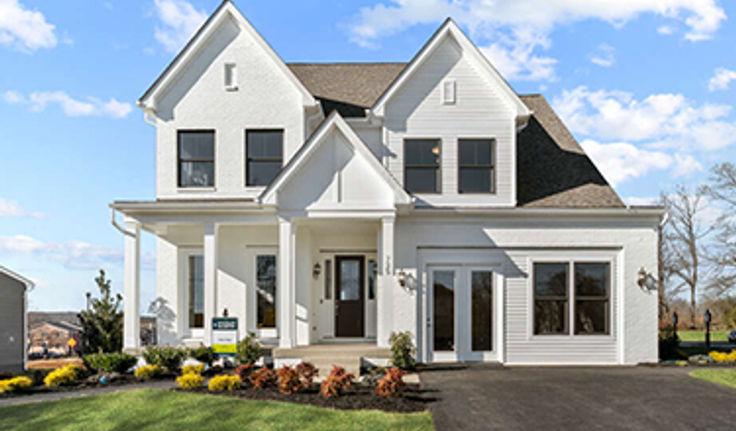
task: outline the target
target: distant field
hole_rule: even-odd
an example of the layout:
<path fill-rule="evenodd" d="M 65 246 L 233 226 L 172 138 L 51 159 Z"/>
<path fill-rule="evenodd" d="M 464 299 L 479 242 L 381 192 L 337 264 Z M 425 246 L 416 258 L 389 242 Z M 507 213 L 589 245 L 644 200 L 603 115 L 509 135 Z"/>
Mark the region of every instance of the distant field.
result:
<path fill-rule="evenodd" d="M 677 332 L 678 335 L 681 341 L 690 342 L 705 342 L 705 331 L 691 330 L 683 330 Z M 717 331 L 711 331 L 711 341 L 716 342 L 727 342 L 729 330 L 721 330 Z"/>

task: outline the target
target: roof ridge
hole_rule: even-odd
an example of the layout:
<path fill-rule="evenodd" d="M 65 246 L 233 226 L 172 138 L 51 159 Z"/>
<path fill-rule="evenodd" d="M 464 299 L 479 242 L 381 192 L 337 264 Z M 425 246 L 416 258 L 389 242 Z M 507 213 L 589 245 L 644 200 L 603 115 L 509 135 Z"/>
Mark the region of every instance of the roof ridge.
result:
<path fill-rule="evenodd" d="M 373 62 L 367 61 L 363 62 L 357 61 L 340 61 L 318 62 L 286 62 L 287 65 L 351 65 L 404 65 L 408 62 L 401 62 L 381 61 Z"/>

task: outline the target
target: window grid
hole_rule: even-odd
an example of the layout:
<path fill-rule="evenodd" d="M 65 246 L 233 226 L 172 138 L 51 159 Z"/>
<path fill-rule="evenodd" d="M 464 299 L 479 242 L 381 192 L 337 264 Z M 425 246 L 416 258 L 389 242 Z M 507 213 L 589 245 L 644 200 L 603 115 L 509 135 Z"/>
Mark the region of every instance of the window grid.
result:
<path fill-rule="evenodd" d="M 417 193 L 441 193 L 441 158 L 442 154 L 441 145 L 441 140 L 432 138 L 428 139 L 414 138 L 414 139 L 404 139 L 404 188 L 410 192 Z M 432 154 L 434 154 L 435 162 L 417 162 L 409 163 L 407 158 L 408 148 L 413 145 L 418 145 L 425 144 L 430 142 L 435 144 L 436 152 L 432 150 Z M 435 177 L 433 188 L 421 189 L 417 189 L 413 188 L 407 184 L 410 173 L 419 171 L 434 171 Z"/>
<path fill-rule="evenodd" d="M 215 167 L 215 130 L 177 130 L 177 159 L 178 163 L 177 182 L 177 186 L 181 188 L 214 187 Z M 186 157 L 183 155 L 182 146 L 183 144 L 182 139 L 189 134 L 210 134 L 212 137 L 212 157 Z M 187 165 L 205 165 L 208 164 L 212 164 L 212 176 L 208 179 L 206 184 L 197 185 L 187 184 L 183 181 L 184 166 Z"/>
<path fill-rule="evenodd" d="M 261 165 L 278 164 L 279 166 L 283 165 L 283 129 L 251 129 L 246 131 L 246 147 L 245 151 L 246 157 L 246 171 L 245 176 L 246 186 L 267 186 L 273 179 L 272 177 L 267 181 L 256 181 L 250 177 L 254 171 L 254 167 Z M 280 134 L 279 152 L 280 156 L 253 156 L 249 150 L 249 144 L 251 141 L 251 136 L 258 134 Z"/>
<path fill-rule="evenodd" d="M 459 194 L 472 194 L 485 193 L 494 194 L 496 191 L 496 176 L 495 169 L 496 147 L 494 139 L 474 138 L 463 138 L 458 140 L 458 183 L 457 185 Z M 463 172 L 482 169 L 489 171 L 490 185 L 489 189 L 481 191 L 475 190 L 464 191 L 462 187 Z M 488 142 L 489 146 L 489 160 L 487 164 L 479 163 L 463 163 L 461 155 L 463 144 L 473 144 L 482 142 Z"/>

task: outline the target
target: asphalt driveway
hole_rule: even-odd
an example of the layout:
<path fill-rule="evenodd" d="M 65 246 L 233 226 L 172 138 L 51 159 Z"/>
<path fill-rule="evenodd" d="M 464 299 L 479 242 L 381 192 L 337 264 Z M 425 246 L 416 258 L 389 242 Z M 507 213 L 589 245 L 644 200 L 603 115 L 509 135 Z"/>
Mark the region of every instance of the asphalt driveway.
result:
<path fill-rule="evenodd" d="M 689 368 L 655 368 L 649 367 L 617 368 L 504 368 L 497 366 L 480 364 L 467 366 L 438 366 L 420 371 L 420 378 L 427 391 L 439 399 L 430 406 L 437 430 L 563 430 L 567 431 L 616 430 L 668 431 L 679 430 L 736 430 L 736 390 L 701 381 L 688 376 Z"/>

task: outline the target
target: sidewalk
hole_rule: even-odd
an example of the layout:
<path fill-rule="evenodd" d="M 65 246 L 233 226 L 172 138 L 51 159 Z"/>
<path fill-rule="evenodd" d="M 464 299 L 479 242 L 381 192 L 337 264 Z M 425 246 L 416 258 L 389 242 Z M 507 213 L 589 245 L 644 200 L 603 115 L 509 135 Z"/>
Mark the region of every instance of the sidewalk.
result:
<path fill-rule="evenodd" d="M 48 393 L 15 397 L 12 398 L 0 399 L 0 408 L 4 407 L 28 404 L 49 401 L 54 401 L 101 394 L 142 389 L 170 389 L 176 387 L 176 382 L 172 380 L 160 381 L 117 386 L 110 386 L 73 391 L 63 392 Z"/>

